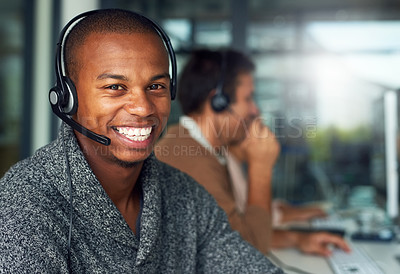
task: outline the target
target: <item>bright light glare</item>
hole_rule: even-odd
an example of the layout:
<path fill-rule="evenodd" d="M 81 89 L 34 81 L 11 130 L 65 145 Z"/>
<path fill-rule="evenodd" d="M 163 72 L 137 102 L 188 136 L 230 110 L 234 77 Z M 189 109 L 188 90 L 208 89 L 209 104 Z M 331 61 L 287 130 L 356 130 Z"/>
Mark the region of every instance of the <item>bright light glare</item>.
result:
<path fill-rule="evenodd" d="M 315 40 L 319 44 L 324 48 L 333 51 L 343 51 L 356 50 L 360 51 L 367 50 L 388 50 L 399 49 L 400 45 L 400 22 L 396 21 L 377 22 L 371 21 L 369 22 L 332 22 L 334 23 L 324 22 L 312 23 L 307 27 L 307 31 Z"/>
<path fill-rule="evenodd" d="M 372 102 L 380 96 L 385 87 L 397 89 L 400 85 L 400 79 L 397 75 L 400 70 L 400 22 L 394 21 L 377 22 L 372 21 L 368 22 L 317 22 L 309 24 L 306 29 L 310 37 L 314 41 L 322 48 L 333 54 L 314 57 L 311 67 L 314 74 L 311 79 L 316 83 L 318 122 L 324 126 L 334 125 L 347 128 L 370 123 L 373 113 Z"/>
<path fill-rule="evenodd" d="M 311 65 L 314 72 L 312 78 L 315 84 L 317 100 L 317 109 L 318 125 L 324 127 L 333 125 L 340 128 L 351 128 L 370 123 L 371 102 L 376 95 L 376 89 L 369 84 L 356 78 L 352 72 L 341 62 L 340 58 L 333 56 L 323 56 L 315 58 Z"/>

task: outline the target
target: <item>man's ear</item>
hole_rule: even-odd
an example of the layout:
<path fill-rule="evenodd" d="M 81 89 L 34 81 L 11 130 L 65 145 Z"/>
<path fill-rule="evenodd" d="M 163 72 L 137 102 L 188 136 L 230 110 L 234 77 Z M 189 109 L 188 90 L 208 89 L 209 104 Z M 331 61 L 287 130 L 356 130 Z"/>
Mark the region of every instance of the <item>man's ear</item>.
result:
<path fill-rule="evenodd" d="M 212 98 L 216 95 L 217 91 L 217 89 L 215 88 L 213 89 L 212 89 L 209 93 L 207 97 L 207 101 L 208 101 L 210 102 Z"/>

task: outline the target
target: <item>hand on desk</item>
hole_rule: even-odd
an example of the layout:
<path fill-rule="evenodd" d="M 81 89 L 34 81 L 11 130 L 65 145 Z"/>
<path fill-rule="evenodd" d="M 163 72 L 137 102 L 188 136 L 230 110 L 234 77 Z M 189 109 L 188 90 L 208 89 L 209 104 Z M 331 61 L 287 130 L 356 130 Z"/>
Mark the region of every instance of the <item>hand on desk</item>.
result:
<path fill-rule="evenodd" d="M 299 236 L 298 249 L 305 253 L 319 255 L 323 256 L 327 256 L 331 255 L 330 246 L 334 245 L 335 246 L 342 249 L 349 253 L 350 249 L 348 245 L 342 237 L 328 233 L 323 232 L 309 233 L 303 233 L 299 232 L 304 235 Z"/>
<path fill-rule="evenodd" d="M 272 248 L 280 248 L 295 247 L 302 252 L 309 254 L 324 256 L 329 256 L 331 252 L 330 248 L 332 245 L 342 249 L 348 253 L 351 250 L 346 242 L 342 237 L 332 234 L 324 232 L 302 232 L 282 230 L 274 230 L 272 237 Z"/>

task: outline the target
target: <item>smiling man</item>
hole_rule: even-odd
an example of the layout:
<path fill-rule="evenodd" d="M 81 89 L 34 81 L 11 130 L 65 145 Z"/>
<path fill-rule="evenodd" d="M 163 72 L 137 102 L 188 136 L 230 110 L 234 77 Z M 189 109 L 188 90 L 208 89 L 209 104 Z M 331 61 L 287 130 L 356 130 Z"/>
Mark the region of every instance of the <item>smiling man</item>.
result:
<path fill-rule="evenodd" d="M 49 97 L 53 111 L 64 121 L 56 140 L 11 168 L 0 181 L 0 272 L 11 273 L 203 273 L 282 273 L 268 259 L 240 238 L 239 234 L 231 230 L 225 214 L 212 197 L 189 176 L 157 160 L 153 154 L 153 147 L 165 126 L 170 110 L 171 100 L 174 96 L 175 68 L 173 51 L 165 34 L 150 20 L 133 12 L 118 10 L 101 10 L 87 13 L 74 19 L 67 26 L 71 28 L 67 35 L 67 27 L 63 29 L 58 48 L 56 62 L 57 85 L 50 90 Z M 170 76 L 170 61 L 173 69 Z"/>

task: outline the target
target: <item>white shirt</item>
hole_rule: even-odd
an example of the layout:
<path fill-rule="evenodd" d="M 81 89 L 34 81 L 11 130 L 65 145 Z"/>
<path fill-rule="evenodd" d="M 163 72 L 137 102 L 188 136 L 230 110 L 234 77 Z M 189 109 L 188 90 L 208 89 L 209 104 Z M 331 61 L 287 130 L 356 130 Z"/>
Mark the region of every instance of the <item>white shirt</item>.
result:
<path fill-rule="evenodd" d="M 179 120 L 180 125 L 187 129 L 189 132 L 190 136 L 204 147 L 214 155 L 217 159 L 221 165 L 226 165 L 226 159 L 223 153 L 222 154 L 220 153 L 211 145 L 203 134 L 200 128 L 195 121 L 191 117 L 187 116 L 181 116 Z M 224 152 L 223 148 L 221 151 Z"/>

